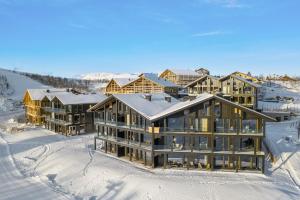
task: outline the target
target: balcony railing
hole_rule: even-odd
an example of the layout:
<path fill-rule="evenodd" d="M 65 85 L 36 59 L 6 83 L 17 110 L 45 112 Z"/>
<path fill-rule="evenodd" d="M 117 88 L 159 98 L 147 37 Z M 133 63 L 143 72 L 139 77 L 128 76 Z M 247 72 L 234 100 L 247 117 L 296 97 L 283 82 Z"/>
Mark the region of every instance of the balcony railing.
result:
<path fill-rule="evenodd" d="M 66 121 L 59 119 L 55 119 L 48 117 L 46 117 L 46 121 L 61 125 L 70 125 L 73 123 L 71 122 Z"/>
<path fill-rule="evenodd" d="M 205 151 L 211 150 L 209 149 L 207 144 L 198 144 L 189 146 L 189 145 L 180 144 L 176 144 L 172 143 L 174 144 L 162 145 L 154 145 L 154 149 L 157 150 L 162 150 L 178 152 L 183 151 L 190 151 L 188 152 L 197 151 L 202 151 L 207 150 Z"/>
<path fill-rule="evenodd" d="M 116 142 L 120 144 L 127 145 L 132 145 L 137 147 L 148 148 L 148 149 L 151 148 L 151 144 L 150 143 L 142 142 L 131 140 L 126 139 L 124 138 L 116 137 L 109 135 L 105 135 L 101 134 L 97 137 L 104 139 L 114 142 Z"/>

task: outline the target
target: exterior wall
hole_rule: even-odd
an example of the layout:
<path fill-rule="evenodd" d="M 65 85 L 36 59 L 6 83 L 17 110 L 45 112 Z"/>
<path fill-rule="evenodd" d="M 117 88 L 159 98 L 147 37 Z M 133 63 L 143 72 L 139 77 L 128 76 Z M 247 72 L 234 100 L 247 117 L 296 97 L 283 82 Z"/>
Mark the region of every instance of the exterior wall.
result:
<path fill-rule="evenodd" d="M 174 83 L 179 86 L 183 87 L 187 85 L 188 83 L 192 82 L 201 77 L 201 75 L 177 75 L 171 71 L 169 70 L 167 70 L 161 74 L 160 77 L 161 78 L 163 78 L 169 81 Z"/>
<path fill-rule="evenodd" d="M 25 114 L 26 120 L 30 123 L 37 125 L 42 125 L 44 122 L 44 118 L 42 115 L 41 105 L 41 101 L 33 100 L 30 97 L 29 93 L 27 91 L 24 97 L 23 101 L 25 108 Z"/>
<path fill-rule="evenodd" d="M 174 114 L 151 123 L 143 117 L 121 102 L 114 99 L 102 106 L 95 114 L 95 124 L 98 134 L 95 138 L 95 147 L 100 143 L 99 148 L 108 153 L 147 165 L 155 167 L 173 168 L 171 167 L 194 169 L 218 169 L 239 171 L 240 170 L 249 170 L 264 171 L 264 153 L 262 149 L 262 142 L 264 135 L 264 120 L 254 115 L 223 102 L 212 100 L 199 104 L 186 110 L 175 113 Z"/>
<path fill-rule="evenodd" d="M 114 81 L 111 81 L 108 85 L 106 89 L 106 94 L 122 94 L 141 93 L 160 93 L 164 92 L 169 94 L 173 96 L 176 96 L 178 93 L 178 88 L 176 87 L 166 87 L 162 86 L 143 77 L 141 77 L 136 80 L 128 84 L 123 87 L 119 87 Z"/>
<path fill-rule="evenodd" d="M 121 93 L 121 87 L 113 80 L 111 81 L 110 82 L 106 87 L 105 90 L 106 95 L 107 94 L 116 94 Z"/>
<path fill-rule="evenodd" d="M 203 79 L 198 81 L 194 84 L 187 87 L 188 89 L 188 93 L 190 96 L 197 95 L 201 94 L 205 92 L 209 93 L 214 94 L 219 91 L 220 86 L 219 85 L 219 80 L 214 78 L 208 77 L 207 77 Z"/>
<path fill-rule="evenodd" d="M 94 104 L 88 105 L 90 104 L 68 105 L 64 105 L 55 97 L 51 102 L 51 107 L 45 107 L 45 112 L 47 112 L 46 121 L 46 128 L 55 132 L 60 133 L 66 135 L 76 135 L 80 134 L 87 133 L 94 131 L 93 120 L 93 114 L 86 111 Z"/>

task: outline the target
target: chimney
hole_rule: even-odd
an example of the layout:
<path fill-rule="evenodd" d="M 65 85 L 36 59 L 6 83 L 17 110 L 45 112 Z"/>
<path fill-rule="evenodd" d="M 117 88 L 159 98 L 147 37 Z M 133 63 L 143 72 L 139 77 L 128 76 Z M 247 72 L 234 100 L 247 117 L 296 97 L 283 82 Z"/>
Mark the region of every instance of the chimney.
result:
<path fill-rule="evenodd" d="M 171 100 L 171 97 L 169 96 L 165 96 L 165 101 L 169 102 L 170 104 Z"/>
<path fill-rule="evenodd" d="M 145 94 L 144 97 L 146 100 L 151 101 L 151 99 L 152 95 L 150 94 Z"/>

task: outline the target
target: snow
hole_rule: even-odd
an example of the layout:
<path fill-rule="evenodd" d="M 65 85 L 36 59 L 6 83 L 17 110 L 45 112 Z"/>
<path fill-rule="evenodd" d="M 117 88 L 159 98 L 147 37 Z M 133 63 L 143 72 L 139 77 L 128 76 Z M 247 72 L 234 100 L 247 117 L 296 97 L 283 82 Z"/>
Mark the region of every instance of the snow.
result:
<path fill-rule="evenodd" d="M 268 165 L 267 175 L 243 173 L 219 172 L 176 170 L 149 169 L 139 165 L 133 165 L 127 161 L 122 161 L 118 159 L 100 152 L 92 150 L 93 135 L 69 137 L 54 134 L 48 130 L 37 128 L 32 128 L 16 134 L 11 134 L 3 133 L 2 137 L 6 140 L 13 159 L 0 159 L 0 166 L 5 166 L 5 168 L 0 168 L 1 174 L 10 172 L 19 171 L 24 175 L 24 180 L 15 185 L 1 185 L 8 191 L 14 191 L 13 194 L 17 197 L 22 195 L 22 191 L 14 189 L 21 185 L 25 185 L 26 181 L 35 181 L 36 185 L 33 186 L 38 192 L 33 194 L 38 198 L 44 197 L 44 193 L 49 191 L 43 186 L 48 185 L 49 189 L 55 189 L 52 194 L 47 194 L 50 200 L 55 195 L 62 194 L 56 198 L 87 199 L 194 199 L 220 199 L 224 200 L 229 199 L 233 200 L 250 199 L 256 200 L 263 199 L 267 200 L 282 199 L 299 199 L 300 191 L 290 178 L 285 170 L 281 169 L 275 169 Z M 2 140 L 0 148 L 5 148 L 5 144 Z M 25 195 L 23 199 L 32 199 L 32 197 Z M 3 182 L 3 176 L 0 176 L 0 182 Z M 1 153 L 6 152 L 1 149 Z"/>
<path fill-rule="evenodd" d="M 297 82 L 293 81 L 292 82 L 288 81 L 274 81 L 263 84 L 263 87 L 264 99 L 275 99 L 279 98 L 279 102 L 275 102 L 259 101 L 258 104 L 258 108 L 259 108 L 265 111 L 288 111 L 298 113 L 300 113 L 300 81 Z"/>
<path fill-rule="evenodd" d="M 293 179 L 300 188 L 300 140 L 298 140 L 298 135 L 297 128 L 300 123 L 300 118 L 290 121 L 283 122 L 277 123 L 269 123 L 267 127 L 266 137 L 266 141 L 268 145 L 275 157 L 277 161 L 275 164 L 275 169 L 282 169 L 287 170 L 289 174 L 293 177 Z"/>
<path fill-rule="evenodd" d="M 19 107 L 0 113 L 0 200 L 15 199 L 31 200 L 36 199 L 73 199 L 77 200 L 110 199 L 144 199 L 148 200 L 155 199 L 215 200 L 219 199 L 226 200 L 272 200 L 287 199 L 298 200 L 300 196 L 299 183 L 300 160 L 299 155 L 299 147 L 296 142 L 295 121 L 279 123 L 269 123 L 267 127 L 267 140 L 278 161 L 273 165 L 267 160 L 266 165 L 266 174 L 222 172 L 218 171 L 199 171 L 150 169 L 138 164 L 134 164 L 128 161 L 122 160 L 92 149 L 93 145 L 93 134 L 81 136 L 66 137 L 41 128 L 18 122 L 24 115 L 24 110 Z M 13 98 L 21 100 L 24 94 L 25 88 L 43 88 L 44 86 L 18 74 L 12 74 L 6 71 L 15 91 Z M 18 128 L 17 132 L 11 133 L 7 131 L 14 127 Z"/>
<path fill-rule="evenodd" d="M 8 70 L 2 69 L 0 67 L 0 75 L 2 75 L 6 76 L 11 90 L 8 95 L 1 95 L 0 98 L 0 114 L 4 112 L 13 111 L 17 109 L 20 109 L 22 105 L 21 101 L 22 101 L 24 94 L 27 88 L 38 88 L 36 89 L 45 88 L 49 88 L 27 77 L 13 72 Z"/>
<path fill-rule="evenodd" d="M 18 74 L 8 70 L 2 69 L 0 67 L 0 73 L 1 75 L 5 75 L 7 78 L 10 86 L 13 88 L 14 92 L 14 93 L 9 97 L 15 100 L 22 100 L 23 96 L 27 88 L 35 89 L 50 88 L 47 86 L 45 86 L 40 83 L 29 78 L 23 75 Z"/>
<path fill-rule="evenodd" d="M 103 72 L 99 72 L 97 73 L 90 73 L 79 75 L 78 77 L 85 80 L 110 80 L 114 78 L 125 78 L 130 79 L 135 78 L 139 75 L 138 74 L 132 73 L 113 73 Z"/>

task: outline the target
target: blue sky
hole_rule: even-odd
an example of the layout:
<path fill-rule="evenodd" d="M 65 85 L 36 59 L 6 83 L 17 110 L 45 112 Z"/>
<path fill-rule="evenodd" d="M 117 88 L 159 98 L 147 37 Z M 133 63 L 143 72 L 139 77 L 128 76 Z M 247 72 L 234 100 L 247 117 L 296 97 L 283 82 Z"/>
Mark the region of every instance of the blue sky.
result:
<path fill-rule="evenodd" d="M 275 73 L 295 75 L 300 75 L 300 0 L 292 0 L 179 0 L 0 0 L 0 67 L 47 74 L 66 76 L 71 77 L 78 74 L 92 72 L 159 72 L 166 68 L 188 68 L 207 67 L 214 74 L 218 75 L 238 70 L 246 72 L 250 71 L 254 74 L 271 74 Z"/>

